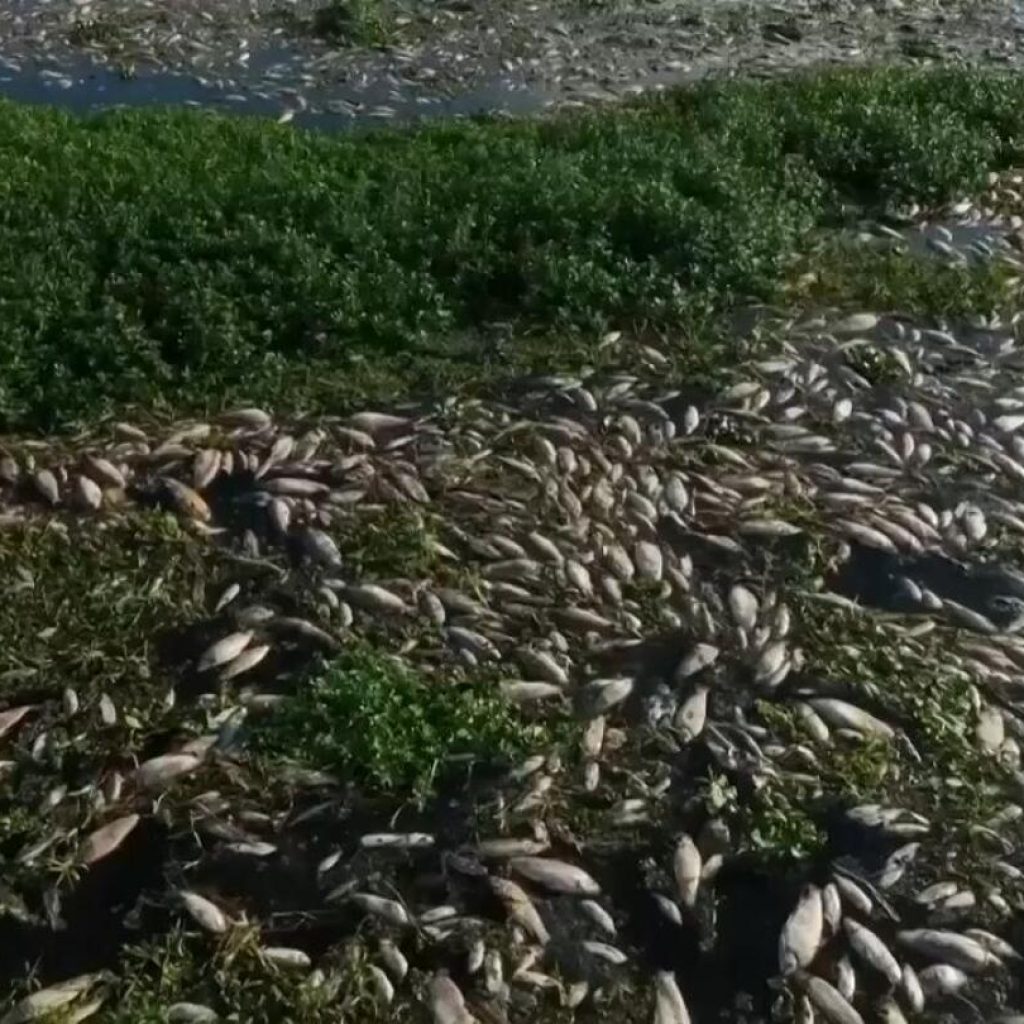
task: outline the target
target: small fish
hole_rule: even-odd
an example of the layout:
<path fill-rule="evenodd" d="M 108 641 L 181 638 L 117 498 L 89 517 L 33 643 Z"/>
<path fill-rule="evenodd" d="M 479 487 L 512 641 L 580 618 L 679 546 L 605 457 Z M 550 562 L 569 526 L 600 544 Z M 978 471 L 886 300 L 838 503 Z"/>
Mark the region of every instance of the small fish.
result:
<path fill-rule="evenodd" d="M 896 937 L 898 943 L 920 955 L 937 960 L 956 968 L 972 973 L 982 971 L 987 967 L 998 962 L 985 946 L 970 937 L 953 932 L 926 928 L 900 931 Z"/>
<path fill-rule="evenodd" d="M 536 907 L 525 891 L 513 881 L 492 876 L 489 881 L 492 890 L 502 903 L 511 920 L 518 924 L 533 936 L 542 946 L 548 943 L 550 935 Z"/>

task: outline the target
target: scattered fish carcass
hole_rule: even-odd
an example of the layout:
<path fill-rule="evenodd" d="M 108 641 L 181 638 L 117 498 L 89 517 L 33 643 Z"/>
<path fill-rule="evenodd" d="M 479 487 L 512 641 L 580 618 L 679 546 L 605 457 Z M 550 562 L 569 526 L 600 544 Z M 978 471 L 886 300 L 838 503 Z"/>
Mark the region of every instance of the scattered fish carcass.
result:
<path fill-rule="evenodd" d="M 661 828 L 658 853 L 643 865 L 650 904 L 670 927 L 708 929 L 733 864 L 770 841 L 771 816 L 751 827 L 775 794 L 822 790 L 848 770 L 857 784 L 934 769 L 928 784 L 946 806 L 967 799 L 959 765 L 981 766 L 985 817 L 958 824 L 1008 866 L 997 880 L 977 884 L 945 863 L 945 822 L 912 802 L 847 801 L 840 827 L 886 845 L 878 861 L 802 880 L 775 936 L 779 982 L 801 1011 L 852 1024 L 870 1012 L 868 994 L 884 987 L 889 1017 L 976 995 L 980 977 L 1000 977 L 1018 952 L 998 924 L 1019 898 L 1019 759 L 1024 577 L 1003 563 L 1018 509 L 1014 465 L 1020 459 L 1006 407 L 1019 387 L 1012 350 L 858 313 L 788 324 L 787 358 L 743 365 L 723 393 L 684 409 L 643 374 L 528 381 L 514 407 L 483 401 L 288 423 L 252 407 L 199 423 L 140 428 L 87 437 L 80 452 L 12 449 L 1 501 L 33 522 L 88 521 L 90 530 L 148 505 L 164 509 L 219 567 L 218 583 L 202 603 L 201 641 L 181 659 L 181 690 L 159 708 L 180 731 L 166 732 L 113 690 L 36 692 L 0 710 L 0 758 L 54 774 L 43 804 L 54 825 L 18 852 L 22 868 L 57 871 L 59 892 L 86 884 L 166 828 L 186 850 L 160 898 L 182 926 L 229 944 L 259 922 L 256 905 L 189 878 L 220 863 L 274 864 L 291 856 L 298 830 L 343 818 L 344 792 L 337 779 L 297 768 L 288 778 L 302 798 L 286 810 L 266 800 L 246 758 L 246 722 L 276 697 L 281 667 L 303 655 L 323 660 L 366 638 L 446 686 L 455 668 L 499 673 L 495 686 L 528 714 L 573 721 L 574 750 L 539 750 L 496 784 L 479 832 L 377 821 L 315 859 L 308 918 L 350 922 L 347 942 L 377 937 L 372 987 L 384 1004 L 410 995 L 403 952 L 414 941 L 471 954 L 473 984 L 438 973 L 418 989 L 435 1019 L 470 1020 L 481 998 L 508 1008 L 511 989 L 527 998 L 591 999 L 603 980 L 643 964 L 604 855 Z M 126 735 L 153 728 L 166 742 L 132 761 L 112 755 L 93 784 L 77 790 L 59 775 L 60 755 L 90 723 Z M 659 970 L 648 981 L 656 1020 L 688 1020 L 686 977 Z M 418 553 L 368 558 L 361 530 L 396 531 L 398 522 L 431 539 Z M 268 971 L 309 974 L 320 967 L 305 949 L 267 942 L 259 955 Z M 943 664 L 926 685 L 894 675 L 879 685 L 878 658 L 921 665 L 940 648 Z M 860 385 L 869 346 L 900 371 L 886 390 Z M 403 881 L 396 864 L 446 880 L 435 900 Z M 66 484 L 79 472 L 92 483 L 80 492 L 102 500 L 68 501 Z M 567 931 L 589 987 L 571 975 Z M 945 369 L 949 335 L 961 350 L 956 370 Z M 928 765 L 936 750 L 962 760 Z M 628 338 L 608 345 L 635 358 Z M 686 767 L 703 763 L 705 784 Z"/>

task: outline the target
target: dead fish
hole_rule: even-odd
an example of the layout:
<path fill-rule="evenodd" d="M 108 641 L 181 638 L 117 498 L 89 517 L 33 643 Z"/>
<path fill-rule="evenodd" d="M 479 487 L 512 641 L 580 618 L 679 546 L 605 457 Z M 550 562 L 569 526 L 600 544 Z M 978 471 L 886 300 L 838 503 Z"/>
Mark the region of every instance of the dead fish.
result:
<path fill-rule="evenodd" d="M 954 966 L 943 963 L 930 965 L 922 970 L 918 975 L 922 991 L 927 998 L 938 997 L 954 994 L 969 983 L 969 977 L 965 972 Z"/>
<path fill-rule="evenodd" d="M 438 972 L 431 980 L 428 991 L 428 1001 L 434 1024 L 474 1024 L 474 1018 L 468 1011 L 462 992 L 446 973 Z"/>
<path fill-rule="evenodd" d="M 795 907 L 784 924 L 779 939 L 778 953 L 780 970 L 783 976 L 787 976 L 806 966 L 813 960 L 822 941 L 824 923 L 821 890 L 816 885 L 806 885 L 803 890 Z"/>
<path fill-rule="evenodd" d="M 51 505 L 56 506 L 60 501 L 60 489 L 56 477 L 50 470 L 43 469 L 36 472 L 33 476 L 33 482 L 38 493 Z"/>
<path fill-rule="evenodd" d="M 796 974 L 797 981 L 817 1011 L 831 1024 L 864 1024 L 863 1019 L 856 1009 L 831 985 L 823 979 L 801 971 Z"/>
<path fill-rule="evenodd" d="M 653 1024 L 690 1024 L 690 1017 L 684 999 L 677 982 L 674 973 L 667 971 L 657 971 L 654 976 L 655 990 L 655 1008 Z"/>
<path fill-rule="evenodd" d="M 627 677 L 593 680 L 578 691 L 576 701 L 578 714 L 585 719 L 591 719 L 603 715 L 627 699 L 634 689 L 634 680 Z"/>
<path fill-rule="evenodd" d="M 409 924 L 409 916 L 404 905 L 394 900 L 368 893 L 354 893 L 348 896 L 349 901 L 361 909 L 393 924 L 401 926 Z"/>
<path fill-rule="evenodd" d="M 704 643 L 699 643 L 682 658 L 674 673 L 675 681 L 682 681 L 699 672 L 715 662 L 719 655 L 719 650 L 715 645 Z"/>
<path fill-rule="evenodd" d="M 622 965 L 628 961 L 627 955 L 617 948 L 606 943 L 594 940 L 584 940 L 580 946 L 590 955 L 613 965 Z"/>
<path fill-rule="evenodd" d="M 174 510 L 183 516 L 198 520 L 204 523 L 209 522 L 212 517 L 212 511 L 207 503 L 197 492 L 187 485 L 171 477 L 165 477 L 161 479 L 161 484 Z"/>
<path fill-rule="evenodd" d="M 409 969 L 409 962 L 391 939 L 382 939 L 379 945 L 380 956 L 390 977 L 400 984 L 405 978 Z"/>
<path fill-rule="evenodd" d="M 251 647 L 243 651 L 224 666 L 219 674 L 219 678 L 222 682 L 227 681 L 251 670 L 264 660 L 271 649 L 270 645 L 263 644 Z"/>
<path fill-rule="evenodd" d="M 895 736 L 895 731 L 888 725 L 867 712 L 847 702 L 833 698 L 808 698 L 807 703 L 828 723 L 837 728 L 849 728 L 865 735 L 872 735 L 890 739 Z"/>
<path fill-rule="evenodd" d="M 489 877 L 489 883 L 492 890 L 502 903 L 510 919 L 521 926 L 542 945 L 547 945 L 550 935 L 538 911 L 526 892 L 513 881 L 496 877 Z"/>
<path fill-rule="evenodd" d="M 704 730 L 707 714 L 707 701 L 709 688 L 705 686 L 700 686 L 684 701 L 680 704 L 673 720 L 673 724 L 683 743 L 689 742 L 697 738 Z"/>
<path fill-rule="evenodd" d="M 168 1024 L 216 1024 L 220 1019 L 219 1015 L 213 1010 L 205 1005 L 186 1002 L 179 1002 L 171 1005 L 167 1010 L 167 1018 Z"/>
<path fill-rule="evenodd" d="M 902 970 L 900 990 L 914 1014 L 922 1012 L 925 1004 L 925 996 L 916 973 L 909 964 L 904 964 Z"/>
<path fill-rule="evenodd" d="M 174 1002 L 167 1010 L 167 1018 L 168 1024 L 214 1024 L 221 1019 L 216 1012 L 198 1002 Z"/>
<path fill-rule="evenodd" d="M 88 835 L 79 848 L 77 858 L 82 865 L 88 866 L 108 856 L 118 848 L 137 826 L 140 819 L 139 815 L 132 813 L 118 818 L 96 829 Z"/>
<path fill-rule="evenodd" d="M 190 891 L 183 891 L 178 894 L 189 915 L 204 929 L 217 935 L 226 932 L 230 926 L 230 922 L 226 915 L 213 902 L 198 894 Z"/>
<path fill-rule="evenodd" d="M 998 962 L 984 946 L 972 938 L 953 932 L 925 928 L 900 931 L 895 935 L 898 943 L 922 956 L 934 959 L 971 973 L 978 972 L 993 964 Z"/>
<path fill-rule="evenodd" d="M 18 725 L 33 708 L 33 705 L 23 705 L 0 712 L 0 738 L 4 737 Z"/>
<path fill-rule="evenodd" d="M 103 487 L 123 490 L 127 486 L 127 482 L 123 474 L 114 464 L 104 457 L 86 454 L 82 460 L 86 471 L 97 484 Z"/>
<path fill-rule="evenodd" d="M 1000 959 L 1005 960 L 1018 960 L 1022 957 L 1011 944 L 1000 937 L 982 929 L 973 928 L 964 930 L 964 936 L 973 940 Z"/>
<path fill-rule="evenodd" d="M 254 431 L 260 431 L 265 430 L 272 425 L 272 418 L 265 412 L 257 408 L 242 408 L 223 413 L 217 420 L 227 427 L 236 427 Z"/>
<path fill-rule="evenodd" d="M 523 856 L 510 859 L 509 865 L 512 871 L 554 892 L 561 893 L 592 896 L 600 894 L 600 886 L 592 877 L 580 868 L 562 861 L 534 856 Z"/>
<path fill-rule="evenodd" d="M 841 900 L 838 889 L 834 882 L 830 882 L 821 889 L 823 918 L 824 924 L 830 935 L 834 935 L 839 928 L 842 918 Z"/>
<path fill-rule="evenodd" d="M 312 527 L 307 527 L 298 532 L 298 540 L 305 555 L 312 561 L 320 564 L 328 568 L 336 569 L 341 567 L 343 563 L 341 554 L 334 540 L 322 530 Z"/>
<path fill-rule="evenodd" d="M 215 603 L 213 611 L 215 615 L 221 611 L 237 597 L 241 589 L 239 583 L 232 583 L 224 589 Z"/>
<path fill-rule="evenodd" d="M 90 973 L 76 976 L 38 990 L 20 999 L 0 1020 L 0 1024 L 25 1024 L 45 1018 L 51 1018 L 99 982 L 103 978 L 101 973 Z"/>
<path fill-rule="evenodd" d="M 245 630 L 232 633 L 216 642 L 206 649 L 199 659 L 197 667 L 200 672 L 204 672 L 232 661 L 248 647 L 254 636 L 253 630 Z"/>
<path fill-rule="evenodd" d="M 161 789 L 174 779 L 194 771 L 200 763 L 200 758 L 192 754 L 171 754 L 157 756 L 141 764 L 134 774 L 134 782 L 141 790 L 154 790 Z"/>
<path fill-rule="evenodd" d="M 428 849 L 434 845 L 434 837 L 426 833 L 413 832 L 409 833 L 374 833 L 364 834 L 360 839 L 360 845 L 365 849 Z"/>
<path fill-rule="evenodd" d="M 842 899 L 854 910 L 863 916 L 871 916 L 873 909 L 872 899 L 854 881 L 838 873 L 832 876 L 832 882 L 836 887 Z"/>
<path fill-rule="evenodd" d="M 882 941 L 870 930 L 851 918 L 845 918 L 843 923 L 851 948 L 861 961 L 884 976 L 893 987 L 900 982 L 902 971 L 901 966 Z"/>
<path fill-rule="evenodd" d="M 96 510 L 100 508 L 103 502 L 103 493 L 99 486 L 89 477 L 78 475 L 75 479 L 75 497 L 79 505 L 84 508 Z"/>
<path fill-rule="evenodd" d="M 263 959 L 275 966 L 290 969 L 307 969 L 312 967 L 312 961 L 308 954 L 302 950 L 288 947 L 265 947 L 260 950 L 260 954 Z"/>
<path fill-rule="evenodd" d="M 685 907 L 695 907 L 702 873 L 702 857 L 696 844 L 688 834 L 684 833 L 677 842 L 673 857 L 673 871 L 680 900 Z"/>
<path fill-rule="evenodd" d="M 755 595 L 744 586 L 737 584 L 730 588 L 728 596 L 728 601 L 730 612 L 736 625 L 748 632 L 752 632 L 756 625 L 759 612 L 759 603 Z"/>
<path fill-rule="evenodd" d="M 580 902 L 580 908 L 600 930 L 610 937 L 614 938 L 618 934 L 614 921 L 609 913 L 595 900 L 585 899 Z"/>
<path fill-rule="evenodd" d="M 400 597 L 385 588 L 375 584 L 366 584 L 359 586 L 346 586 L 343 591 L 343 596 L 348 603 L 354 606 L 368 611 L 392 614 L 408 614 L 412 610 Z"/>

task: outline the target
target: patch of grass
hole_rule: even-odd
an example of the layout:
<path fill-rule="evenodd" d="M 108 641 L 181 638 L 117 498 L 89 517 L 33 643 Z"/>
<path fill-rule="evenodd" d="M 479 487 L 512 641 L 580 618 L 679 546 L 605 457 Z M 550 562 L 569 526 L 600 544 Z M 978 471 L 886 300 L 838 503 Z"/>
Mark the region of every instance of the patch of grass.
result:
<path fill-rule="evenodd" d="M 424 1020 L 430 974 L 414 966 L 390 1006 L 381 1006 L 368 966 L 372 961 L 365 946 L 357 942 L 336 947 L 317 963 L 323 977 L 315 982 L 309 971 L 276 969 L 259 956 L 259 936 L 254 929 L 236 928 L 212 950 L 208 939 L 175 930 L 160 938 L 125 950 L 121 970 L 100 1013 L 89 1019 L 101 1024 L 165 1024 L 168 1006 L 187 1001 L 208 1007 L 219 1014 L 219 1019 L 261 1024 L 413 1024 Z M 652 987 L 645 979 L 623 969 L 594 993 L 595 1009 L 602 1017 L 630 1024 L 651 1019 Z M 531 1009 L 531 1019 L 541 1024 L 571 1024 L 578 1016 L 550 993 Z M 486 1004 L 478 985 L 462 982 L 474 1008 Z"/>
<path fill-rule="evenodd" d="M 918 753 L 914 756 L 903 742 L 874 739 L 851 741 L 836 736 L 827 746 L 812 742 L 791 704 L 759 701 L 758 716 L 787 748 L 799 744 L 813 751 L 816 767 L 788 758 L 783 761 L 794 774 L 773 777 L 739 812 L 744 831 L 756 847 L 802 854 L 820 849 L 825 837 L 820 827 L 826 800 L 850 807 L 869 802 L 911 810 L 942 826 L 946 835 L 944 853 L 955 857 L 960 871 L 982 870 L 993 852 L 974 827 L 994 817 L 1015 791 L 1008 772 L 996 757 L 982 752 L 974 743 L 970 680 L 949 655 L 950 638 L 939 631 L 919 638 L 901 638 L 883 619 L 792 597 L 795 621 L 800 624 L 798 640 L 807 657 L 808 670 L 830 682 L 849 685 L 848 699 L 904 731 Z M 804 774 L 815 777 L 813 784 L 801 778 Z"/>
<path fill-rule="evenodd" d="M 756 791 L 741 799 L 739 791 L 724 776 L 711 774 L 704 785 L 704 803 L 710 815 L 723 817 L 728 821 L 740 847 L 750 849 L 768 858 L 790 859 L 812 856 L 821 850 L 826 838 L 813 814 L 813 794 L 809 793 L 806 786 L 794 784 L 791 780 L 768 775 Z M 764 716 L 774 727 L 777 723 L 772 717 L 773 707 L 768 707 Z"/>
<path fill-rule="evenodd" d="M 204 558 L 205 543 L 183 533 L 175 520 L 159 513 L 134 513 L 112 521 L 35 523 L 8 527 L 0 532 L 0 709 L 27 703 L 34 708 L 6 741 L 13 763 L 0 777 L 0 856 L 8 881 L 25 882 L 50 864 L 50 853 L 22 863 L 12 859 L 41 839 L 78 824 L 72 802 L 48 800 L 57 787 L 75 789 L 115 767 L 127 772 L 147 741 L 146 728 L 168 719 L 165 699 L 178 680 L 178 668 L 160 647 L 162 638 L 202 617 L 209 567 Z M 105 694 L 116 707 L 116 721 L 108 726 L 100 721 L 100 699 Z M 62 693 L 67 687 L 76 693 L 80 710 L 70 718 L 63 712 Z M 30 758 L 27 753 L 45 737 L 45 753 Z"/>
<path fill-rule="evenodd" d="M 354 575 L 361 579 L 377 579 L 400 576 L 412 579 L 426 578 L 435 574 L 441 560 L 436 547 L 438 541 L 436 526 L 424 513 L 397 505 L 386 505 L 376 512 L 369 512 L 339 520 L 333 535 Z"/>
<path fill-rule="evenodd" d="M 244 119 L 175 112 L 120 112 L 85 120 L 37 107 L 0 106 L 0 156 L 6 169 L 0 195 L 0 429 L 61 427 L 134 402 L 196 412 L 234 401 L 314 403 L 407 393 L 415 387 L 491 383 L 516 356 L 517 343 L 497 349 L 485 341 L 486 323 L 506 321 L 513 337 L 552 338 L 553 358 L 572 362 L 558 339 L 586 338 L 610 325 L 669 329 L 738 296 L 772 296 L 791 253 L 812 226 L 840 216 L 851 203 L 939 198 L 979 185 L 986 170 L 1011 163 L 1024 137 L 1024 83 L 1015 77 L 966 70 L 831 72 L 764 84 L 718 83 L 617 109 L 522 122 L 480 121 L 330 138 Z"/>
<path fill-rule="evenodd" d="M 454 670 L 430 679 L 392 658 L 365 648 L 354 648 L 332 663 L 321 677 L 310 682 L 263 723 L 253 735 L 257 751 L 291 757 L 385 792 L 411 791 L 419 799 L 427 796 L 437 776 L 459 758 L 490 765 L 510 760 L 544 739 L 546 730 L 520 720 L 513 706 L 503 699 L 492 679 L 464 679 Z"/>
<path fill-rule="evenodd" d="M 993 260 L 978 261 L 967 265 L 953 265 L 926 254 L 894 251 L 843 240 L 832 240 L 819 247 L 800 264 L 795 285 L 788 290 L 792 298 L 817 304 L 888 310 L 911 316 L 961 318 L 980 313 L 1008 313 L 1015 308 L 1021 291 L 1019 271 Z"/>
<path fill-rule="evenodd" d="M 183 532 L 174 519 L 162 513 L 137 513 L 98 523 L 55 522 L 7 527 L 0 536 L 0 699 L 43 688 L 57 696 L 63 687 L 74 687 L 85 702 L 106 691 L 117 701 L 159 700 L 163 697 L 153 643 L 162 635 L 202 614 L 208 566 L 203 563 L 204 544 Z"/>
<path fill-rule="evenodd" d="M 971 679 L 950 656 L 948 634 L 939 630 L 914 639 L 903 638 L 876 617 L 803 601 L 796 619 L 801 623 L 801 641 L 810 663 L 832 680 L 854 686 L 854 700 L 893 724 L 904 727 L 921 759 L 913 757 L 899 744 L 877 742 L 848 747 L 838 744 L 822 759 L 823 784 L 852 802 L 885 800 L 915 810 L 953 830 L 964 829 L 995 814 L 1007 790 L 1008 774 L 997 758 L 979 750 L 973 736 L 974 713 L 970 695 Z"/>
<path fill-rule="evenodd" d="M 243 1020 L 255 1024 L 279 1024 L 285 1020 L 309 1024 L 331 1024 L 342 1019 L 363 1024 L 385 1020 L 410 1021 L 411 1008 L 401 1002 L 383 1014 L 377 1005 L 363 955 L 356 949 L 334 955 L 321 984 L 314 984 L 308 971 L 276 968 L 260 957 L 258 933 L 253 929 L 237 928 L 211 951 L 209 941 L 203 936 L 189 936 L 176 929 L 158 940 L 125 950 L 120 977 L 105 1007 L 94 1019 L 103 1024 L 164 1024 L 170 1004 L 186 1001 L 209 1007 L 225 1019 Z"/>
<path fill-rule="evenodd" d="M 271 17 L 297 34 L 308 35 L 327 41 L 336 46 L 360 46 L 381 45 L 389 40 L 392 30 L 392 16 L 389 6 L 381 0 L 330 0 L 314 9 L 309 17 L 301 17 L 290 7 L 280 8 L 270 13 Z"/>

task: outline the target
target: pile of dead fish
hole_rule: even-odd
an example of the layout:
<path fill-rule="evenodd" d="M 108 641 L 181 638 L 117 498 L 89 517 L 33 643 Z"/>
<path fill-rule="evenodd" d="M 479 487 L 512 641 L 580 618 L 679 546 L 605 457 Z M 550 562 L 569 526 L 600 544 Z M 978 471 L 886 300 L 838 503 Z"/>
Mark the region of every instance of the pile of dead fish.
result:
<path fill-rule="evenodd" d="M 976 829 L 1006 885 L 998 887 L 914 874 L 946 840 L 941 823 L 911 809 L 876 803 L 846 809 L 847 819 L 900 844 L 871 877 L 838 862 L 804 887 L 778 935 L 778 990 L 794 1018 L 856 1024 L 868 1013 L 890 1022 L 970 995 L 1020 958 L 1011 943 L 970 919 L 976 911 L 1006 922 L 1020 906 L 1016 823 L 1024 814 L 1020 743 L 1024 735 L 1024 577 L 991 558 L 995 534 L 1024 540 L 1024 371 L 1015 324 L 982 317 L 974 325 L 938 327 L 862 312 L 772 323 L 778 351 L 743 367 L 724 391 L 695 403 L 657 384 L 672 356 L 615 334 L 604 340 L 630 371 L 524 381 L 515 401 L 451 400 L 429 407 L 288 422 L 255 407 L 157 430 L 119 422 L 69 444 L 9 441 L 0 458 L 0 528 L 43 519 L 105 519 L 146 504 L 169 508 L 211 545 L 275 567 L 305 591 L 308 617 L 244 598 L 238 583 L 219 594 L 211 616 L 224 630 L 195 660 L 210 689 L 196 705 L 203 734 L 144 760 L 127 778 L 113 772 L 85 791 L 55 793 L 81 812 L 75 864 L 85 870 L 113 855 L 149 815 L 173 813 L 173 789 L 244 753 L 245 719 L 286 698 L 267 689 L 259 671 L 279 643 L 305 643 L 328 656 L 362 633 L 442 680 L 446 666 L 496 664 L 509 670 L 498 686 L 527 713 L 575 717 L 583 724 L 577 764 L 542 750 L 512 773 L 502 794 L 501 833 L 446 850 L 431 832 L 372 832 L 359 839 L 360 850 L 440 857 L 501 904 L 513 943 L 460 905 L 415 906 L 366 873 L 351 875 L 339 844 L 315 865 L 323 902 L 367 917 L 380 931 L 370 972 L 383 1005 L 393 1000 L 410 967 L 400 945 L 408 932 L 464 952 L 460 970 L 474 987 L 465 993 L 447 972 L 435 974 L 425 997 L 438 1024 L 466 1024 L 483 1006 L 518 1020 L 517 987 L 579 1006 L 615 971 L 632 968 L 632 951 L 615 944 L 622 920 L 581 835 L 575 849 L 551 832 L 545 814 L 557 797 L 603 796 L 607 828 L 625 830 L 658 822 L 674 786 L 671 765 L 699 747 L 718 771 L 755 789 L 792 776 L 790 747 L 757 718 L 757 699 L 795 709 L 804 732 L 801 771 L 826 760 L 834 744 L 889 743 L 895 757 L 926 758 L 883 704 L 834 693 L 802 648 L 793 595 L 870 615 L 843 594 L 770 577 L 777 560 L 819 547 L 836 565 L 875 558 L 905 619 L 889 622 L 893 642 L 910 647 L 936 629 L 948 634 L 948 662 L 967 679 L 976 718 L 953 725 L 1009 772 L 1002 813 Z M 338 538 L 341 525 L 395 506 L 434 516 L 438 562 L 472 575 L 472 588 L 428 577 L 357 577 Z M 665 920 L 680 927 L 714 896 L 715 880 L 743 846 L 726 821 L 713 816 L 697 832 L 670 835 L 653 896 Z M 243 857 L 271 858 L 297 815 L 235 810 L 214 790 L 180 808 L 203 842 L 199 860 L 223 848 Z M 1 1020 L 13 1024 L 64 1007 L 83 1020 L 101 1006 L 105 978 L 89 974 L 28 995 Z M 218 936 L 246 923 L 182 876 L 166 897 L 179 916 Z M 2 757 L 33 757 L 32 705 L 0 711 Z M 660 969 L 653 974 L 655 1024 L 680 1024 L 690 1018 L 676 974 Z M 571 977 L 553 938 L 552 913 L 572 913 L 586 970 Z M 616 755 L 636 733 L 656 736 L 664 755 L 619 771 Z M 267 964 L 315 971 L 302 949 L 264 947 Z M 56 713 L 73 723 L 90 710 L 68 689 Z M 180 1003 L 170 1020 L 206 1020 L 213 1011 Z M 306 825 L 337 810 L 330 798 L 301 815 Z M 908 923 L 899 900 L 918 908 Z M 869 367 L 885 368 L 884 388 Z"/>

